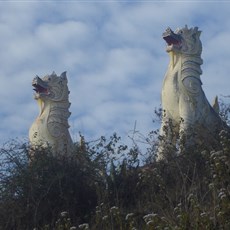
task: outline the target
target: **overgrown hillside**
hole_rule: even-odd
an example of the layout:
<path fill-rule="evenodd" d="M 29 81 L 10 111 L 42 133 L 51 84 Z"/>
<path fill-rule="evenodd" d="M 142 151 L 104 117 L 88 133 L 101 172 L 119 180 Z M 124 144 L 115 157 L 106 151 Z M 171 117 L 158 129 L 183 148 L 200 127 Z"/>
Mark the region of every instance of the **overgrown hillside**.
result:
<path fill-rule="evenodd" d="M 28 145 L 12 142 L 2 147 L 0 151 L 1 157 L 0 186 L 0 229 L 7 230 L 55 229 L 59 230 L 70 229 L 115 230 L 180 229 L 230 229 L 230 137 L 223 130 L 220 134 L 221 140 L 216 150 L 209 151 L 199 147 L 189 150 L 177 156 L 169 152 L 165 157 L 164 161 L 155 162 L 155 135 L 151 136 L 151 145 L 145 154 L 140 152 L 137 143 L 130 147 L 122 144 L 120 138 L 115 134 L 108 139 L 102 136 L 99 140 L 90 143 L 84 142 L 75 144 L 75 148 L 71 159 L 53 157 L 49 149 L 38 148 L 35 152 L 34 158 L 30 160 L 28 152 Z"/>

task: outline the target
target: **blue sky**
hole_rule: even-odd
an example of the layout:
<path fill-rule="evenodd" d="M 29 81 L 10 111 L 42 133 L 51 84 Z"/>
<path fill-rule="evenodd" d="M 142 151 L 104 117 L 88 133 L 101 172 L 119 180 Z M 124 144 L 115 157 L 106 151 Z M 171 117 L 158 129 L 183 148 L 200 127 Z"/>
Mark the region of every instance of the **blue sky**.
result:
<path fill-rule="evenodd" d="M 32 80 L 35 75 L 43 76 L 55 71 L 58 75 L 67 70 L 70 92 L 71 109 L 72 114 L 69 121 L 71 134 L 74 141 L 78 140 L 78 132 L 84 135 L 87 141 L 94 140 L 103 135 L 109 136 L 115 131 L 127 141 L 135 125 L 137 130 L 145 136 L 156 127 L 152 122 L 154 115 L 154 108 L 160 106 L 160 96 L 162 83 L 169 60 L 161 34 L 169 25 L 173 30 L 186 24 L 190 27 L 197 26 L 202 30 L 201 38 L 203 46 L 202 57 L 204 61 L 202 77 L 203 87 L 209 102 L 217 95 L 230 95 L 230 78 L 228 69 L 230 64 L 230 2 L 225 1 L 156 1 L 39 1 L 9 1 L 0 3 L 0 79 L 0 144 L 15 138 L 27 140 L 29 127 L 38 115 L 38 107 L 33 98 Z"/>

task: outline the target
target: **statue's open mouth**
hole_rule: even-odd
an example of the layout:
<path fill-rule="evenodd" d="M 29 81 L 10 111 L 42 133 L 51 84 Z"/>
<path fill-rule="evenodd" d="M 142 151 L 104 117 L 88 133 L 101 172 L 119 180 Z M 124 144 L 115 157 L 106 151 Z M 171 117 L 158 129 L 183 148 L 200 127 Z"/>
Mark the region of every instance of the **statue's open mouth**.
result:
<path fill-rule="evenodd" d="M 33 79 L 32 84 L 32 85 L 34 88 L 33 90 L 38 94 L 49 94 L 49 88 L 46 82 L 45 82 L 40 78 L 37 76 Z"/>
<path fill-rule="evenodd" d="M 168 48 L 175 48 L 179 49 L 181 47 L 182 41 L 181 37 L 180 35 L 175 33 L 169 28 L 167 28 L 165 32 L 164 32 L 162 36 L 163 36 L 163 39 L 167 42 Z"/>

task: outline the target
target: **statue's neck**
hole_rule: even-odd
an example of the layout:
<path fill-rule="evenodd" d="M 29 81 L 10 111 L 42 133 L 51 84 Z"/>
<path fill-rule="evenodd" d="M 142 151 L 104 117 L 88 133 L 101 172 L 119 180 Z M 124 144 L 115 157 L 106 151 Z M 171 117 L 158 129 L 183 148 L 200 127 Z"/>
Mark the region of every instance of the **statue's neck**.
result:
<path fill-rule="evenodd" d="M 173 52 L 169 52 L 170 57 L 169 70 L 171 71 L 173 70 L 186 72 L 190 72 L 192 71 L 196 76 L 197 77 L 202 74 L 201 68 L 200 67 L 203 62 L 200 56 L 198 55 L 190 55 Z"/>
<path fill-rule="evenodd" d="M 169 67 L 171 70 L 175 68 L 175 66 L 177 66 L 181 61 L 181 55 L 179 54 L 177 54 L 171 51 L 170 53 L 169 51 L 170 60 Z"/>
<path fill-rule="evenodd" d="M 57 110 L 64 111 L 62 110 L 67 111 L 68 111 L 68 110 L 70 106 L 70 104 L 68 100 L 58 101 L 58 102 L 46 100 L 44 101 L 40 99 L 37 100 L 38 103 L 40 112 L 39 113 L 39 118 L 40 116 L 49 115 L 50 110 L 57 111 Z"/>
<path fill-rule="evenodd" d="M 47 107 L 47 103 L 41 99 L 39 99 L 41 98 L 37 99 L 37 101 L 39 108 L 39 117 L 43 115 L 44 111 L 48 110 L 46 109 Z"/>

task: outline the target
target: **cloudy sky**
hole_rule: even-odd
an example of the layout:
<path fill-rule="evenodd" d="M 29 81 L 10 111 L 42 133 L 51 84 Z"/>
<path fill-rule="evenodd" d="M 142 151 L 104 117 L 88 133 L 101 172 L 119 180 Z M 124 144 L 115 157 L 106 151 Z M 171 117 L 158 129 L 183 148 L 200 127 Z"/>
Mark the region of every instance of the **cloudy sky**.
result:
<path fill-rule="evenodd" d="M 197 26 L 202 30 L 201 38 L 203 45 L 202 57 L 204 61 L 202 78 L 204 90 L 209 101 L 217 95 L 230 95 L 230 75 L 228 69 L 230 65 L 230 1 L 164 1 L 10 1 L 4 2 L 0 1 L 0 143 L 6 142 L 13 138 L 27 139 L 29 127 L 38 115 L 38 109 L 37 104 L 34 100 L 31 82 L 35 75 L 41 76 L 55 72 L 60 75 L 63 71 L 67 71 L 70 91 L 71 110 L 72 114 L 69 121 L 71 126 L 70 131 L 73 139 L 77 141 L 79 131 L 89 142 L 103 135 L 110 136 L 114 131 L 125 139 L 132 134 L 135 125 L 137 131 L 146 136 L 155 126 L 152 121 L 154 117 L 154 108 L 160 107 L 160 95 L 162 83 L 169 59 L 165 49 L 165 43 L 162 38 L 162 33 L 169 25 L 173 30 L 186 24 L 190 27 Z"/>

